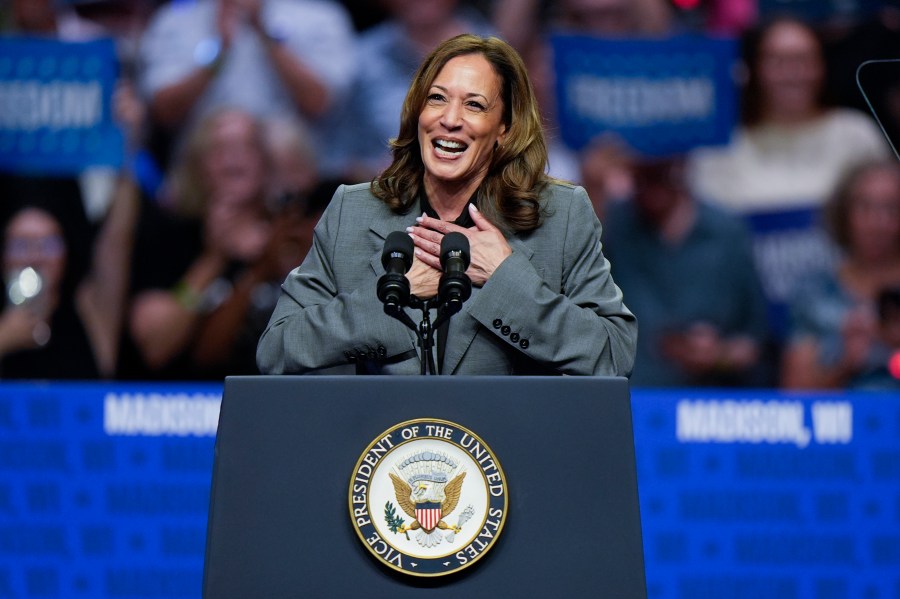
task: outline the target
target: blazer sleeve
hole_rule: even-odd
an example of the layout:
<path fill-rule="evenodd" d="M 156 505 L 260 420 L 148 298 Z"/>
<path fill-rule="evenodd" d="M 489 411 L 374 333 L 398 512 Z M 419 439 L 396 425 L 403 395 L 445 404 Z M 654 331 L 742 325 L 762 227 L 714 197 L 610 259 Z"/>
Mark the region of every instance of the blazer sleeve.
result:
<path fill-rule="evenodd" d="M 523 347 L 521 342 L 515 346 L 532 359 L 547 365 L 563 374 L 580 375 L 629 376 L 633 368 L 637 336 L 637 320 L 624 304 L 622 293 L 612 279 L 609 263 L 602 252 L 601 235 L 602 229 L 584 189 L 576 186 L 569 196 L 556 202 L 541 228 L 546 228 L 539 242 L 533 243 L 534 260 L 530 260 L 523 252 L 513 252 L 492 275 L 470 307 L 470 314 L 496 335 L 502 335 L 503 324 L 529 342 Z M 538 268 L 558 272 L 559 286 L 552 282 L 558 277 L 548 277 Z"/>
<path fill-rule="evenodd" d="M 366 244 L 365 235 L 370 231 L 354 225 L 363 220 L 351 214 L 353 207 L 344 202 L 346 186 L 340 186 L 315 230 L 312 248 L 303 263 L 288 275 L 282 286 L 281 294 L 266 329 L 260 339 L 257 348 L 257 364 L 262 374 L 299 374 L 370 358 L 387 360 L 415 349 L 415 345 L 403 325 L 384 314 L 382 304 L 377 299 L 376 289 L 378 277 L 370 265 L 372 250 Z"/>

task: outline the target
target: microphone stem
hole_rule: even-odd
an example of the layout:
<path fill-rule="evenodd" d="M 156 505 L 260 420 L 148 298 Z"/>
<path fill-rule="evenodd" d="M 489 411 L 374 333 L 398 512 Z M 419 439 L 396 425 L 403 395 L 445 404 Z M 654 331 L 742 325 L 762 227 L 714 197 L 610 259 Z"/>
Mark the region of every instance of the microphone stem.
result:
<path fill-rule="evenodd" d="M 457 305 L 455 310 L 447 303 L 442 304 L 438 309 L 438 316 L 433 324 L 430 318 L 430 310 L 433 306 L 433 300 L 421 300 L 413 296 L 410 301 L 410 307 L 422 309 L 423 318 L 417 327 L 414 322 L 406 313 L 400 305 L 393 303 L 385 303 L 384 308 L 384 313 L 398 320 L 417 334 L 418 345 L 421 349 L 420 364 L 420 374 L 438 374 L 433 352 L 434 342 L 434 331 L 460 309 Z"/>
<path fill-rule="evenodd" d="M 433 353 L 433 329 L 430 318 L 431 301 L 427 300 L 422 305 L 423 318 L 419 326 L 419 339 L 422 350 L 422 366 L 421 370 L 422 374 L 437 374 L 435 364 Z"/>

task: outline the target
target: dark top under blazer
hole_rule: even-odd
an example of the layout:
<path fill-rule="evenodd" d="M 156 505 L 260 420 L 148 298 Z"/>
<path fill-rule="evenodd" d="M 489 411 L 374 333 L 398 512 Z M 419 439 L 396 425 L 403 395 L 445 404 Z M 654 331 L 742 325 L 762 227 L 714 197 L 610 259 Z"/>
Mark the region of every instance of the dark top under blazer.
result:
<path fill-rule="evenodd" d="M 601 250 L 601 227 L 584 188 L 553 182 L 540 198 L 547 214 L 542 225 L 534 231 L 512 235 L 508 240 L 513 252 L 481 288 L 473 288 L 471 297 L 449 323 L 442 373 L 459 375 L 546 374 L 628 376 L 633 366 L 637 329 L 636 319 L 623 303 L 623 296 L 610 275 L 610 267 Z M 368 183 L 339 187 L 316 228 L 313 246 L 303 263 L 286 277 L 280 298 L 257 348 L 257 363 L 263 374 L 299 374 L 355 362 L 364 363 L 366 372 L 390 374 L 418 374 L 421 370 L 415 333 L 385 313 L 376 295 L 377 280 L 383 273 L 381 254 L 386 236 L 415 224 L 416 214 L 397 215 L 372 194 Z M 414 323 L 421 321 L 421 311 L 406 308 Z"/>

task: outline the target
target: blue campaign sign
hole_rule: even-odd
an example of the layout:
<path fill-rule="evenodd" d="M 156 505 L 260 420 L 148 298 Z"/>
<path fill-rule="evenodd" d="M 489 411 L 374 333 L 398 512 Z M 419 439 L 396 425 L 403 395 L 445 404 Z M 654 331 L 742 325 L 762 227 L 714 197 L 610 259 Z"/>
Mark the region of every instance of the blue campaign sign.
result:
<path fill-rule="evenodd" d="M 652 156 L 679 154 L 702 145 L 720 145 L 728 142 L 736 120 L 738 91 L 734 76 L 738 55 L 737 42 L 731 39 L 682 36 L 661 40 L 612 40 L 581 36 L 558 35 L 552 39 L 556 80 L 557 103 L 562 137 L 565 143 L 578 151 L 604 132 L 616 134 L 639 153 Z"/>
<path fill-rule="evenodd" d="M 800 282 L 811 273 L 826 272 L 833 268 L 838 255 L 838 250 L 822 227 L 820 210 L 816 208 L 796 208 L 790 209 L 754 212 L 745 217 L 751 233 L 754 258 L 768 306 L 770 326 L 778 339 L 785 339 L 789 331 L 789 306 Z"/>
<path fill-rule="evenodd" d="M 118 167 L 123 161 L 123 137 L 112 116 L 111 100 L 116 80 L 118 67 L 114 42 L 110 39 L 82 42 L 65 42 L 33 38 L 1 38 L 0 43 L 0 170 L 44 174 L 74 174 L 89 166 L 102 165 Z"/>

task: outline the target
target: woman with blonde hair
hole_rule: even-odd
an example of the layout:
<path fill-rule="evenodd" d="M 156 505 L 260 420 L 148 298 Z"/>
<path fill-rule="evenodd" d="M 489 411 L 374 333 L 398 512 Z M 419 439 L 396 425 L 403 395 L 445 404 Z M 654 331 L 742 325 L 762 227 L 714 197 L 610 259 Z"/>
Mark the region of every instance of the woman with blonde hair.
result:
<path fill-rule="evenodd" d="M 260 280 L 271 275 L 269 246 L 272 241 L 272 216 L 267 203 L 273 170 L 262 122 L 243 110 L 224 109 L 211 114 L 193 131 L 168 183 L 161 210 L 147 205 L 136 251 L 135 282 L 128 324 L 133 351 L 127 364 L 132 370 L 121 375 L 128 378 L 220 378 L 225 374 L 254 373 L 252 350 L 248 368 L 238 369 L 230 357 L 234 352 L 231 342 L 242 322 L 238 321 L 226 329 L 229 334 L 215 344 L 217 351 L 210 351 L 201 333 L 213 314 L 233 298 L 245 278 Z M 228 364 L 228 373 L 219 369 Z"/>

